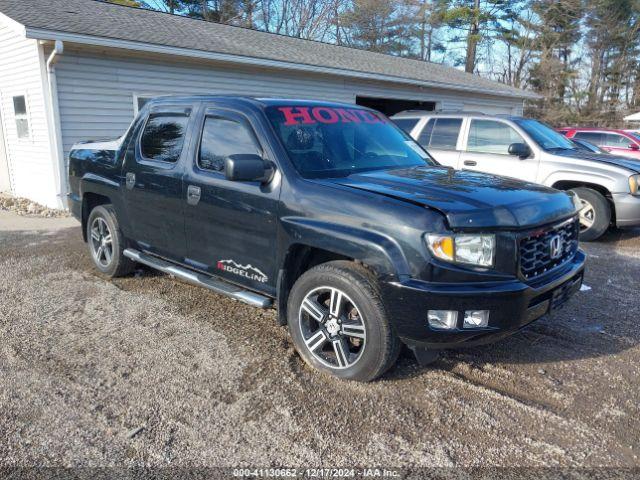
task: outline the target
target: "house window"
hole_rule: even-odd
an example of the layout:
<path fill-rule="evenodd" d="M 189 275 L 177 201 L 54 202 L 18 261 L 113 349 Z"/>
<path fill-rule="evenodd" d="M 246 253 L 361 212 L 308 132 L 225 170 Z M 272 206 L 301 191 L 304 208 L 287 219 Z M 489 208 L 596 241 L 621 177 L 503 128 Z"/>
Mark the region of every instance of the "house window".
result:
<path fill-rule="evenodd" d="M 26 97 L 23 95 L 19 96 L 14 96 L 13 99 L 14 110 L 14 114 L 16 125 L 17 135 L 19 139 L 28 139 L 30 135 L 29 123 L 28 118 L 27 112 Z"/>

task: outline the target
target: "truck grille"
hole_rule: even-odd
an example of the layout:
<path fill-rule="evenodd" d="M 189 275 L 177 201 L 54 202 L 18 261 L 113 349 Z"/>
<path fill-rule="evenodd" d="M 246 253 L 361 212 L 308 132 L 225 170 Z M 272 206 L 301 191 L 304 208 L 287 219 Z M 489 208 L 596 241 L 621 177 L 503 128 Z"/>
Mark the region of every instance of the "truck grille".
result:
<path fill-rule="evenodd" d="M 534 231 L 521 238 L 519 243 L 520 265 L 520 271 L 523 277 L 528 280 L 533 279 L 548 272 L 571 260 L 577 251 L 578 247 L 579 223 L 577 218 L 554 226 Z"/>

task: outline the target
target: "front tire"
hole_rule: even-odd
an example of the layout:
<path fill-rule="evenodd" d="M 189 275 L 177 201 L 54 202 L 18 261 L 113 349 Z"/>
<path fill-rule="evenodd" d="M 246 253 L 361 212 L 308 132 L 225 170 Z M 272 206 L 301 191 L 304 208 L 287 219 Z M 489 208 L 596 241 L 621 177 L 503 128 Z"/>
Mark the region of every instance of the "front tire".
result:
<path fill-rule="evenodd" d="M 582 206 L 580 213 L 580 241 L 592 241 L 601 237 L 607 230 L 611 221 L 611 208 L 606 198 L 601 194 L 595 190 L 583 187 L 579 187 L 572 190 L 578 197 Z"/>
<path fill-rule="evenodd" d="M 401 344 L 390 323 L 384 309 L 375 277 L 364 267 L 348 261 L 334 261 L 317 266 L 304 273 L 295 283 L 289 295 L 287 312 L 289 329 L 296 349 L 307 364 L 321 371 L 343 379 L 367 382 L 379 377 L 396 362 Z"/>
<path fill-rule="evenodd" d="M 112 205 L 108 204 L 95 207 L 91 212 L 86 225 L 87 233 L 87 241 L 92 260 L 100 272 L 112 278 L 124 276 L 132 272 L 134 268 L 135 263 L 123 255 L 125 244 L 124 238 L 120 229 L 116 215 Z"/>

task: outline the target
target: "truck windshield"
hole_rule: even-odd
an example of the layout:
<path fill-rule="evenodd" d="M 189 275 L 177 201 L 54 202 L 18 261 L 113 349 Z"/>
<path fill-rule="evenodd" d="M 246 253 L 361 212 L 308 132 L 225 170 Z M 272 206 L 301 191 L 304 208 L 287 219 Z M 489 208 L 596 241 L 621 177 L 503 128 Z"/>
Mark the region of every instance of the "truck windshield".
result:
<path fill-rule="evenodd" d="M 514 122 L 521 127 L 539 146 L 545 150 L 576 150 L 576 146 L 564 136 L 545 124 L 536 120 L 530 119 L 518 119 Z"/>
<path fill-rule="evenodd" d="M 372 111 L 359 108 L 342 108 L 330 106 L 284 106 L 268 106 L 266 113 L 296 168 L 304 178 L 326 178 L 347 176 L 353 173 L 384 169 L 431 165 L 437 165 L 430 155 L 385 117 Z"/>

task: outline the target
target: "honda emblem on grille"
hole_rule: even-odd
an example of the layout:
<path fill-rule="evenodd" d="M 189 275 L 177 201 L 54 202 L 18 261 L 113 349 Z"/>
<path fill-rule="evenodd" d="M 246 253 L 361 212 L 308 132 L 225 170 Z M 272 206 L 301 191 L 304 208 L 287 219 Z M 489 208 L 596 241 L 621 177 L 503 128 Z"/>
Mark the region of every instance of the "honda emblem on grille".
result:
<path fill-rule="evenodd" d="M 554 235 L 550 240 L 549 245 L 550 249 L 549 251 L 551 259 L 558 259 L 562 255 L 563 251 L 563 238 L 559 235 Z"/>

